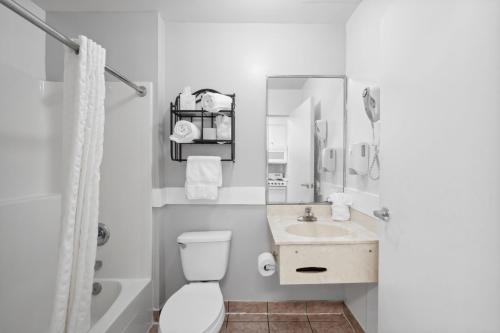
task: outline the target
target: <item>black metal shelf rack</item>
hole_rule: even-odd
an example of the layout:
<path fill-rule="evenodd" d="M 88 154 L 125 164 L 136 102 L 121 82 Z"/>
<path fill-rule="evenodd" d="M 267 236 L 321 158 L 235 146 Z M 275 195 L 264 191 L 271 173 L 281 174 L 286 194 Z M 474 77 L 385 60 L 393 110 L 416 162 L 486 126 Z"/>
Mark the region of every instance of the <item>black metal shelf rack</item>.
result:
<path fill-rule="evenodd" d="M 235 162 L 235 94 L 225 94 L 232 98 L 231 110 L 223 110 L 216 113 L 212 113 L 204 110 L 180 110 L 180 95 L 177 96 L 174 103 L 170 102 L 170 134 L 172 134 L 176 122 L 180 120 L 186 120 L 192 122 L 197 119 L 200 119 L 201 127 L 200 129 L 201 135 L 200 139 L 195 140 L 191 143 L 178 143 L 174 141 L 170 141 L 170 155 L 172 160 L 180 162 L 186 161 L 187 159 L 183 157 L 183 145 L 197 145 L 202 144 L 207 145 L 225 145 L 230 146 L 230 158 L 222 158 L 221 161 L 230 161 Z M 203 138 L 203 127 L 207 128 L 208 127 L 215 128 L 215 118 L 220 115 L 224 115 L 231 118 L 231 140 L 208 140 Z M 196 97 L 197 104 L 200 100 L 205 92 L 219 93 L 218 91 L 211 89 L 202 89 L 193 93 Z"/>

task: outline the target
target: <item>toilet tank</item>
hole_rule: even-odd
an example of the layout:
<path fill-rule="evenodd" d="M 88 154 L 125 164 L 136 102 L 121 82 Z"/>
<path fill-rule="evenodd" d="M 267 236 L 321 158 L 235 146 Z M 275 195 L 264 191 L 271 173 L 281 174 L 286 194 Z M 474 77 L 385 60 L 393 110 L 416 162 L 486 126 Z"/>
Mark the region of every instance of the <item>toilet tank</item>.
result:
<path fill-rule="evenodd" d="M 185 276 L 188 281 L 216 281 L 220 280 L 224 277 L 227 267 L 229 255 L 230 243 L 232 234 L 231 231 L 203 231 L 201 232 L 187 232 L 180 235 L 177 239 L 180 249 L 180 253 L 183 271 Z"/>

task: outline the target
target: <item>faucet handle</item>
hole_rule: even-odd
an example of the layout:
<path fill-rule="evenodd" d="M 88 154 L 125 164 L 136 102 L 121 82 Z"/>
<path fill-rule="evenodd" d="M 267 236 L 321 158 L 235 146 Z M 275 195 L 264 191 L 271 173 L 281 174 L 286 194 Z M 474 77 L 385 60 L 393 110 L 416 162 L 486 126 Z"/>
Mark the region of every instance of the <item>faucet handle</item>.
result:
<path fill-rule="evenodd" d="M 305 208 L 305 215 L 307 216 L 311 216 L 312 214 L 312 207 L 308 206 L 306 207 Z"/>

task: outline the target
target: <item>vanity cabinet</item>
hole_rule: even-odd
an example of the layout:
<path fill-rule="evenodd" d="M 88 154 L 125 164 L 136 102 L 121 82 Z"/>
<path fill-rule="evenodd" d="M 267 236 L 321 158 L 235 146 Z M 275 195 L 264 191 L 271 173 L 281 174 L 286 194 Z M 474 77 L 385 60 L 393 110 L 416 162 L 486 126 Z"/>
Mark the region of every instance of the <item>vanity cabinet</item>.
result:
<path fill-rule="evenodd" d="M 323 284 L 346 283 L 374 283 L 378 281 L 378 243 L 361 243 L 359 244 L 336 244 L 314 245 L 283 245 L 275 247 L 275 252 L 278 258 L 280 284 L 284 285 L 293 284 Z"/>

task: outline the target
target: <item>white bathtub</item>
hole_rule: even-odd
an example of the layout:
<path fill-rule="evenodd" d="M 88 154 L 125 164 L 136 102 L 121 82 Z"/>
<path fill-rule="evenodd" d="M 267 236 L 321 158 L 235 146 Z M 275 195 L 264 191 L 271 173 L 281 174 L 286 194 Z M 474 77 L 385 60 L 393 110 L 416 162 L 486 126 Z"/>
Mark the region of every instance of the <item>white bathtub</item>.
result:
<path fill-rule="evenodd" d="M 92 325 L 89 333 L 146 333 L 151 324 L 152 318 L 152 287 L 150 279 L 99 279 L 95 281 L 102 283 L 102 290 L 98 295 L 92 296 L 91 315 L 91 319 Z"/>

